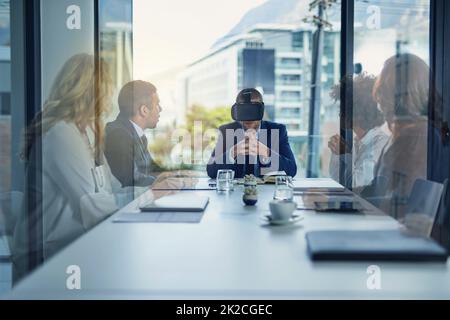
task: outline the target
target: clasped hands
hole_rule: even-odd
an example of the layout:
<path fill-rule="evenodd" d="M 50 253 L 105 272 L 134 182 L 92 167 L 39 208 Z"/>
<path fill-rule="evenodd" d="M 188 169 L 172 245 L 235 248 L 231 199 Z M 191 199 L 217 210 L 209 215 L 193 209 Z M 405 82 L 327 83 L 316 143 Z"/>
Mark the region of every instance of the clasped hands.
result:
<path fill-rule="evenodd" d="M 270 149 L 262 143 L 258 141 L 256 131 L 252 130 L 248 130 L 245 135 L 245 139 L 234 146 L 232 150 L 234 159 L 238 156 L 246 156 L 248 155 L 258 157 L 256 156 L 260 156 L 266 158 L 270 158 Z"/>
<path fill-rule="evenodd" d="M 335 135 L 331 137 L 328 143 L 328 146 L 331 151 L 334 155 L 341 155 L 349 152 L 349 149 L 344 139 L 339 135 Z"/>
<path fill-rule="evenodd" d="M 200 173 L 193 171 L 175 171 L 173 172 L 166 172 L 160 173 L 157 177 L 155 181 L 150 188 L 154 192 L 155 199 L 175 193 L 186 188 L 191 188 L 195 186 L 198 182 L 198 178 L 200 177 Z"/>

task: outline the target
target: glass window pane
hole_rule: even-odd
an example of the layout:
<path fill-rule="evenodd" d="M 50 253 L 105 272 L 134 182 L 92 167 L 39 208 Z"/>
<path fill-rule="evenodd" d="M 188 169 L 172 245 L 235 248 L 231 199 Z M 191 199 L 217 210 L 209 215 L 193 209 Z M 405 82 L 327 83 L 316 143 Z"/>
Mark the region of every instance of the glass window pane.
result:
<path fill-rule="evenodd" d="M 10 16 L 10 2 L 2 0 L 0 3 L 0 275 L 0 296 L 12 288 L 12 265 L 9 260 L 10 250 L 10 241 L 13 231 L 13 216 L 12 207 L 14 202 L 12 194 L 12 174 L 11 165 L 12 161 L 11 152 L 12 132 L 11 128 L 12 124 L 11 115 L 11 49 Z"/>
<path fill-rule="evenodd" d="M 257 88 L 263 95 L 267 120 L 283 124 L 288 129 L 289 141 L 297 163 L 297 177 L 306 177 L 308 166 L 313 166 L 312 176 L 329 176 L 328 160 L 330 153 L 327 146 L 329 137 L 339 131 L 338 105 L 329 95 L 330 88 L 340 79 L 340 3 L 334 3 L 323 11 L 324 25 L 320 34 L 320 42 L 313 41 L 319 25 L 311 17 L 319 15 L 319 8 L 314 6 L 309 10 L 310 0 L 289 1 L 282 5 L 276 1 L 253 0 L 244 2 L 235 0 L 222 3 L 199 0 L 184 4 L 174 1 L 149 2 L 144 0 L 135 0 L 134 5 L 134 17 L 135 77 L 156 83 L 163 107 L 160 122 L 155 130 L 151 130 L 151 151 L 160 164 L 170 169 L 182 167 L 204 171 L 215 143 L 208 134 L 203 136 L 203 143 L 195 143 L 193 136 L 198 136 L 198 132 L 205 132 L 231 122 L 230 111 L 239 91 L 245 88 Z M 311 92 L 314 87 L 318 95 L 313 101 L 316 114 L 313 156 L 308 158 L 308 134 L 310 127 Z M 156 12 L 162 17 L 169 15 L 184 27 L 179 29 L 163 18 L 148 19 L 147 12 Z M 312 85 L 313 60 L 318 62 L 318 85 Z M 189 131 L 190 141 L 187 134 L 180 134 L 185 140 L 181 143 L 175 128 Z M 203 127 L 194 132 L 194 122 L 203 122 Z M 195 145 L 202 145 L 202 150 L 194 150 Z M 220 14 L 205 14 L 205 12 L 220 12 Z"/>
<path fill-rule="evenodd" d="M 11 189 L 11 64 L 10 31 L 10 16 L 9 1 L 0 1 L 0 137 L 1 141 L 0 146 L 0 193 L 9 192 Z"/>
<path fill-rule="evenodd" d="M 353 108 L 353 129 L 354 137 L 353 160 L 353 186 L 385 212 L 397 218 L 404 217 L 409 197 L 414 185 L 418 179 L 427 179 L 427 164 L 429 135 L 428 128 L 429 77 L 430 73 L 429 64 L 429 25 L 430 6 L 429 1 L 413 0 L 397 0 L 393 1 L 355 1 L 355 44 L 354 59 L 360 72 L 353 80 L 354 99 Z M 439 134 L 437 130 L 432 130 L 431 135 Z M 370 188 L 364 187 L 371 184 Z"/>
<path fill-rule="evenodd" d="M 108 119 L 115 119 L 118 113 L 117 94 L 124 84 L 132 80 L 133 53 L 132 48 L 132 0 L 99 0 L 99 27 L 100 55 L 107 63 L 110 69 L 115 93 L 113 100 L 113 109 Z"/>

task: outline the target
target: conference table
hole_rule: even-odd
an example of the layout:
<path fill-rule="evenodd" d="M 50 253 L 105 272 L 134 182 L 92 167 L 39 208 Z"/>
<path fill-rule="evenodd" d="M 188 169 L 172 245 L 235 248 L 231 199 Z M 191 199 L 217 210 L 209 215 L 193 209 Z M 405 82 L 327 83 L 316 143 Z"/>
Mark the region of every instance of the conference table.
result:
<path fill-rule="evenodd" d="M 312 230 L 388 230 L 398 228 L 399 224 L 392 218 L 382 214 L 368 203 L 363 203 L 366 209 L 363 215 L 320 213 L 310 210 L 297 210 L 304 219 L 295 224 L 284 226 L 270 226 L 261 218 L 269 213 L 269 202 L 273 199 L 274 185 L 260 185 L 257 206 L 245 207 L 242 201 L 243 186 L 236 186 L 234 192 L 218 194 L 215 190 L 181 191 L 192 197 L 204 195 L 211 199 L 200 223 L 181 224 L 177 223 L 114 223 L 114 217 L 119 214 L 136 212 L 145 199 L 145 195 L 137 199 L 75 241 L 18 284 L 6 298 L 13 299 L 362 299 L 450 299 L 450 271 L 448 263 L 342 262 L 313 262 L 308 256 L 305 233 Z M 67 286 L 68 266 L 79 266 L 81 290 L 69 290 Z M 368 286 L 372 264 L 379 268 L 379 288 Z M 303 179 L 302 184 L 315 186 L 330 183 L 325 180 Z M 300 208 L 307 202 L 305 196 L 295 196 Z"/>

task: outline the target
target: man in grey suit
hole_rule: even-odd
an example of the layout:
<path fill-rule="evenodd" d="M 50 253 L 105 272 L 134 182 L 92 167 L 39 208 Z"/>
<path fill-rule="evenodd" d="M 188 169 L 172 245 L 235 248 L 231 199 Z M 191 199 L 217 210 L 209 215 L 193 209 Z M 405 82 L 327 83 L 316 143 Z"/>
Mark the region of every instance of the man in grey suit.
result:
<path fill-rule="evenodd" d="M 121 183 L 123 187 L 134 186 L 148 186 L 153 184 L 157 178 L 158 174 L 161 170 L 155 163 L 148 150 L 148 142 L 144 131 L 147 129 L 155 129 L 159 120 L 161 110 L 160 102 L 156 87 L 151 83 L 143 81 L 133 81 L 128 83 L 121 89 L 118 100 L 120 112 L 116 120 L 107 124 L 105 132 L 105 155 L 111 168 L 112 172 Z"/>

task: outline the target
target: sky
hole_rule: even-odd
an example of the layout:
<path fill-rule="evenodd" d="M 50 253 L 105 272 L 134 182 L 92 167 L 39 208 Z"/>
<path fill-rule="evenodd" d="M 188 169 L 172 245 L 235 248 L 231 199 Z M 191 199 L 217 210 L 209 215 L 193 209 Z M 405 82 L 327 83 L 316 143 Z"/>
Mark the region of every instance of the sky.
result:
<path fill-rule="evenodd" d="M 241 19 L 248 11 L 262 4 L 267 0 L 171 0 L 133 0 L 134 79 L 140 79 L 152 82 L 157 86 L 160 97 L 165 110 L 162 114 L 161 122 L 168 124 L 180 115 L 180 106 L 176 106 L 176 77 L 185 66 L 195 61 L 206 54 L 214 43 L 229 32 Z M 383 30 L 376 32 L 363 31 L 361 35 L 355 37 L 355 62 L 362 62 L 366 72 L 374 75 L 378 75 L 386 59 L 395 54 L 396 29 L 390 27 L 390 31 Z M 427 59 L 427 47 L 413 42 L 409 50 Z M 382 11 L 381 22 L 390 25 L 392 18 L 389 11 Z M 356 18 L 364 23 L 369 16 L 366 10 L 359 10 Z M 386 23 L 385 17 L 390 18 Z M 425 11 L 430 10 L 427 6 Z M 399 14 L 398 10 L 394 13 Z"/>
<path fill-rule="evenodd" d="M 155 74 L 190 63 L 205 54 L 216 40 L 232 29 L 240 20 L 247 11 L 265 2 L 267 0 L 229 0 L 225 1 L 217 0 L 134 0 L 133 20 L 134 54 L 134 78 L 146 79 Z"/>

